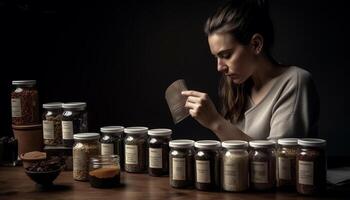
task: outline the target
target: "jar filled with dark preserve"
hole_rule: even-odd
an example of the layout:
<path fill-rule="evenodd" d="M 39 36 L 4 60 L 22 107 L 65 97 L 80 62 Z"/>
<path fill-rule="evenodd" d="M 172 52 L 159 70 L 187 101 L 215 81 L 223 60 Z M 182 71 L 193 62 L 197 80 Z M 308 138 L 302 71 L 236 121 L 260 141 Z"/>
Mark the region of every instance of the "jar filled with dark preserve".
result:
<path fill-rule="evenodd" d="M 148 128 L 146 127 L 128 127 L 124 129 L 126 136 L 124 140 L 125 146 L 125 170 L 126 172 L 137 173 L 142 173 L 146 171 L 147 167 L 147 152 L 146 154 L 147 146 L 147 134 Z"/>
<path fill-rule="evenodd" d="M 175 188 L 186 188 L 193 187 L 194 183 L 194 157 L 195 153 L 194 148 L 194 140 L 173 140 L 169 142 L 170 151 L 169 154 L 169 159 L 170 185 Z"/>
<path fill-rule="evenodd" d="M 99 188 L 111 188 L 116 187 L 121 185 L 121 173 L 119 161 L 119 156 L 117 155 L 101 155 L 99 156 L 95 156 L 90 158 L 89 173 L 89 178 L 90 184 L 92 187 Z"/>
<path fill-rule="evenodd" d="M 255 190 L 262 191 L 271 190 L 275 188 L 276 182 L 276 163 L 275 142 L 264 140 L 257 140 L 248 142 L 251 148 L 249 153 L 250 173 L 250 184 L 251 188 Z"/>
<path fill-rule="evenodd" d="M 219 141 L 211 140 L 201 140 L 196 142 L 195 143 L 196 150 L 195 159 L 195 175 L 196 179 L 195 184 L 196 189 L 206 191 L 211 191 L 218 190 L 220 185 L 220 172 L 219 174 L 220 166 L 220 148 L 221 144 Z"/>
<path fill-rule="evenodd" d="M 40 124 L 39 106 L 39 102 L 38 93 L 36 86 L 36 80 L 18 80 L 16 81 L 12 81 L 12 84 L 14 87 L 11 94 L 11 102 L 12 120 L 12 124 L 17 125 L 23 125 Z"/>
<path fill-rule="evenodd" d="M 297 142 L 297 138 L 284 138 L 278 140 L 277 159 L 277 185 L 278 189 L 285 190 L 295 190 L 296 186 L 296 164 Z"/>
<path fill-rule="evenodd" d="M 170 129 L 152 129 L 148 131 L 149 138 L 148 139 L 148 154 L 149 162 L 148 171 L 149 175 L 154 176 L 161 176 L 168 175 L 169 173 L 169 142 L 171 139 L 172 130 Z"/>
<path fill-rule="evenodd" d="M 119 157 L 120 162 L 120 166 L 123 171 L 124 167 L 124 139 L 123 135 L 124 131 L 124 127 L 122 126 L 106 126 L 100 128 L 101 133 L 102 133 L 99 141 L 101 146 L 101 155 L 118 155 Z"/>
<path fill-rule="evenodd" d="M 298 144 L 299 146 L 297 152 L 297 160 L 296 158 L 297 165 L 296 167 L 297 191 L 302 194 L 309 195 L 317 195 L 321 194 L 325 191 L 326 187 L 326 176 L 327 172 L 326 155 L 325 149 L 326 145 L 326 141 L 321 139 L 306 138 L 304 139 L 298 139 Z"/>
<path fill-rule="evenodd" d="M 62 119 L 62 104 L 64 103 L 58 102 L 54 102 L 50 103 L 47 103 L 43 104 L 43 108 L 45 109 L 43 115 L 43 134 L 44 144 L 53 146 L 62 144 L 62 124 L 61 126 Z"/>
<path fill-rule="evenodd" d="M 72 146 L 74 142 L 73 135 L 77 133 L 87 132 L 88 130 L 87 113 L 85 109 L 86 109 L 86 103 L 84 102 L 72 102 L 70 103 L 64 103 L 62 106 L 63 110 L 62 123 L 62 132 L 63 144 L 66 146 Z"/>

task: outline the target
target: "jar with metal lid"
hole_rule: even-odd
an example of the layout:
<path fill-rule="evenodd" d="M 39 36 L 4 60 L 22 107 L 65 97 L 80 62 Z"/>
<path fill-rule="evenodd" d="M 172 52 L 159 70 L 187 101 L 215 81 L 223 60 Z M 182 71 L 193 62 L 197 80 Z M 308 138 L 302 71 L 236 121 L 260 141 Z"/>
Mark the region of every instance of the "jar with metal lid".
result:
<path fill-rule="evenodd" d="M 298 139 L 298 144 L 299 146 L 297 152 L 297 156 L 296 160 L 297 164 L 296 177 L 297 191 L 302 194 L 309 195 L 318 195 L 324 192 L 326 188 L 327 165 L 325 148 L 326 146 L 326 141 L 322 139 L 308 138 L 303 139 Z"/>
<path fill-rule="evenodd" d="M 170 181 L 170 185 L 175 188 L 184 188 L 193 187 L 194 183 L 194 157 L 195 153 L 194 148 L 194 140 L 173 140 L 169 142 L 170 151 L 169 154 L 169 163 Z"/>
<path fill-rule="evenodd" d="M 246 190 L 249 188 L 249 177 L 248 173 L 249 169 L 249 155 L 247 150 L 248 146 L 248 142 L 244 141 L 236 140 L 230 140 L 222 142 L 223 149 L 221 153 L 221 181 L 222 189 L 225 191 L 238 192 Z"/>
<path fill-rule="evenodd" d="M 125 171 L 133 173 L 141 173 L 146 171 L 147 167 L 147 152 L 146 154 L 147 146 L 147 134 L 148 128 L 146 127 L 128 127 L 124 129 L 126 136 L 124 140 L 125 146 Z"/>
<path fill-rule="evenodd" d="M 148 131 L 149 138 L 148 139 L 148 156 L 149 160 L 148 171 L 149 175 L 154 176 L 161 176 L 168 175 L 169 173 L 169 142 L 171 139 L 172 130 L 170 129 L 164 129 L 161 128 L 157 129 L 152 129 Z"/>
<path fill-rule="evenodd" d="M 62 127 L 61 123 L 62 119 L 62 104 L 64 103 L 58 102 L 51 102 L 53 103 L 49 103 L 43 104 L 44 111 L 43 116 L 43 134 L 44 144 L 47 145 L 58 145 L 62 144 Z"/>
<path fill-rule="evenodd" d="M 211 191 L 219 189 L 220 181 L 220 175 L 219 170 L 220 162 L 220 152 L 219 152 L 221 144 L 219 141 L 213 140 L 202 140 L 195 142 L 196 151 L 195 158 L 195 175 L 196 179 L 195 184 L 196 189 L 206 191 Z"/>
<path fill-rule="evenodd" d="M 284 138 L 282 139 L 278 139 L 277 144 L 278 142 L 277 157 L 277 186 L 279 189 L 286 190 L 295 190 L 296 184 L 296 160 L 297 146 L 298 146 L 297 142 L 297 138 Z"/>
<path fill-rule="evenodd" d="M 90 157 L 99 155 L 99 147 L 98 142 L 100 135 L 97 133 L 80 133 L 74 135 L 74 139 L 73 154 L 73 177 L 75 180 L 82 181 L 88 181 L 89 165 L 89 161 Z"/>
<path fill-rule="evenodd" d="M 17 80 L 11 82 L 14 87 L 11 93 L 11 100 L 12 120 L 12 124 L 17 125 L 25 125 L 40 124 L 39 108 L 39 104 L 38 91 L 36 87 L 36 80 Z"/>
<path fill-rule="evenodd" d="M 249 142 L 251 149 L 249 153 L 250 171 L 250 184 L 251 188 L 257 190 L 261 191 L 270 190 L 274 189 L 276 184 L 276 159 L 275 146 L 275 142 L 264 140 L 255 140 Z"/>
<path fill-rule="evenodd" d="M 66 146 L 72 146 L 74 141 L 73 139 L 73 135 L 77 133 L 80 133 L 88 131 L 87 113 L 85 109 L 86 109 L 86 103 L 84 102 L 73 102 L 69 103 L 64 103 L 62 106 L 63 110 L 62 123 L 62 130 L 63 144 Z"/>
<path fill-rule="evenodd" d="M 119 156 L 117 155 L 98 155 L 100 156 L 95 156 L 90 158 L 89 177 L 90 184 L 92 187 L 99 188 L 111 188 L 116 187 L 121 185 L 121 174 Z"/>
<path fill-rule="evenodd" d="M 101 134 L 102 132 L 101 137 L 99 141 L 101 146 L 101 155 L 117 155 L 119 156 L 120 164 L 122 171 L 124 168 L 124 139 L 123 135 L 124 131 L 124 127 L 122 126 L 106 126 L 100 128 Z"/>

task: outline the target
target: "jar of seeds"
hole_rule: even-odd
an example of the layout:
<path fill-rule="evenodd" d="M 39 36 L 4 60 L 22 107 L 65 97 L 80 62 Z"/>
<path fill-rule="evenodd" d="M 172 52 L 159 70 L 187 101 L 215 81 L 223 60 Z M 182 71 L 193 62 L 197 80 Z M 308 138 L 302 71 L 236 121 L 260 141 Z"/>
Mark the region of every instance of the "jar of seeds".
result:
<path fill-rule="evenodd" d="M 60 102 L 55 102 L 51 103 L 47 103 L 42 105 L 45 110 L 43 114 L 43 134 L 44 144 L 47 145 L 57 145 L 62 144 L 62 127 L 61 123 L 62 117 L 62 103 Z"/>

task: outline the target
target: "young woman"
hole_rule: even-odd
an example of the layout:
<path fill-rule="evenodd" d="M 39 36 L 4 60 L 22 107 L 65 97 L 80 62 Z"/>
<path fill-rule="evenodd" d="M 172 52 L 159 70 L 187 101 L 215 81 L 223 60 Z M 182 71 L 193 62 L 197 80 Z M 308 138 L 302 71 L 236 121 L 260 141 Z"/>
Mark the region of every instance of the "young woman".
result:
<path fill-rule="evenodd" d="M 267 2 L 263 0 L 232 0 L 227 3 L 217 10 L 215 14 L 208 18 L 205 27 L 205 32 L 208 37 L 208 41 L 211 52 L 217 59 L 217 70 L 222 73 L 222 79 L 219 90 L 219 95 L 221 99 L 221 112 L 219 113 L 206 93 L 195 91 L 183 91 L 182 95 L 187 96 L 186 106 L 191 114 L 200 124 L 210 129 L 222 140 L 237 139 L 241 140 L 264 139 L 275 139 L 287 137 L 317 137 L 319 114 L 319 97 L 309 72 L 296 66 L 283 65 L 275 61 L 271 55 L 270 50 L 273 43 L 273 26 L 269 15 Z"/>

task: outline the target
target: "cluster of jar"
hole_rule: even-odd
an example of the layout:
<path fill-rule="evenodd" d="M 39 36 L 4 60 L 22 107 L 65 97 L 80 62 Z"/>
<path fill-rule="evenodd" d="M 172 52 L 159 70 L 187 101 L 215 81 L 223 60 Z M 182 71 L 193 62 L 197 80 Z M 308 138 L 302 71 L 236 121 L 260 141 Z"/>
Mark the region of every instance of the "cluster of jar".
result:
<path fill-rule="evenodd" d="M 289 190 L 297 190 L 298 193 L 309 195 L 321 194 L 325 190 L 326 182 L 326 171 L 325 140 L 312 138 L 306 139 L 287 138 L 281 139 L 276 142 L 264 140 L 257 140 L 249 142 L 244 141 L 232 140 L 222 142 L 211 140 L 204 140 L 195 142 L 191 140 L 176 140 L 170 141 L 170 186 L 177 188 L 183 188 L 194 187 L 199 190 L 210 191 L 220 191 L 240 192 L 250 189 L 260 191 L 264 191 L 276 189 Z"/>

